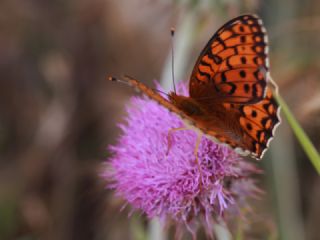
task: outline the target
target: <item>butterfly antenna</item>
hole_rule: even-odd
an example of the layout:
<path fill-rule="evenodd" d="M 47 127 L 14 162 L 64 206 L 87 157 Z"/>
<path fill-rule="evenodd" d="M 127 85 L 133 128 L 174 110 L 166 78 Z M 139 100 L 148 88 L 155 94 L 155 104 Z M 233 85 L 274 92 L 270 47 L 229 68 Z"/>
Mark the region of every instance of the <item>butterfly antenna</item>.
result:
<path fill-rule="evenodd" d="M 175 30 L 172 26 L 171 31 L 171 55 L 172 71 L 172 76 L 173 84 L 174 92 L 176 93 L 175 79 L 174 76 L 174 38 Z"/>
<path fill-rule="evenodd" d="M 115 77 L 113 76 L 109 76 L 108 75 L 107 80 L 111 81 L 118 82 L 125 84 L 129 86 L 134 87 L 137 85 L 135 84 L 133 84 L 132 81 L 137 82 L 137 80 L 135 78 L 128 75 L 124 75 L 122 80 L 122 78 Z M 167 96 L 168 97 L 170 96 L 166 93 L 158 89 L 152 88 L 153 91 L 158 92 Z"/>
<path fill-rule="evenodd" d="M 112 76 L 108 76 L 107 79 L 107 80 L 111 81 L 118 82 L 131 86 L 130 82 L 127 80 Z"/>

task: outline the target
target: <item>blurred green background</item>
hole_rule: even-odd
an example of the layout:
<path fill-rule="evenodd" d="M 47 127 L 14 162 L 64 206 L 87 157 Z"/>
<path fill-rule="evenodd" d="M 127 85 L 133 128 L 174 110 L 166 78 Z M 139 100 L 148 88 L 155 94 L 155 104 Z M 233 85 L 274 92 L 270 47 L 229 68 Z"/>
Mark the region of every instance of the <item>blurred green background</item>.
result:
<path fill-rule="evenodd" d="M 230 19 L 244 13 L 258 13 L 263 19 L 268 31 L 270 43 L 271 75 L 278 84 L 282 95 L 317 148 L 320 148 L 320 2 L 316 0 L 284 0 L 280 1 L 234 0 L 190 1 L 152 0 L 73 0 L 69 1 L 1 0 L 0 5 L 0 213 L 0 239 L 34 240 L 38 239 L 59 240 L 78 239 L 114 240 L 131 239 L 157 239 L 157 234 L 143 216 L 138 215 L 128 218 L 129 208 L 120 212 L 123 202 L 115 198 L 99 175 L 109 154 L 106 147 L 116 142 L 116 138 L 120 132 L 116 125 L 123 118 L 125 102 L 135 93 L 128 87 L 106 81 L 106 75 L 130 74 L 152 86 L 154 78 L 171 82 L 171 77 L 167 74 L 170 64 L 170 29 L 173 25 L 177 31 L 175 46 L 177 79 L 187 80 L 198 55 L 207 41 L 217 28 Z M 245 227 L 241 234 L 242 239 L 264 239 L 315 240 L 320 239 L 320 180 L 285 121 L 279 128 L 270 149 L 262 162 L 256 163 L 264 169 L 264 175 L 257 177 L 259 185 L 266 193 L 259 201 L 252 202 L 255 216 L 244 223 Z M 171 230 L 167 235 L 167 239 L 173 239 Z"/>

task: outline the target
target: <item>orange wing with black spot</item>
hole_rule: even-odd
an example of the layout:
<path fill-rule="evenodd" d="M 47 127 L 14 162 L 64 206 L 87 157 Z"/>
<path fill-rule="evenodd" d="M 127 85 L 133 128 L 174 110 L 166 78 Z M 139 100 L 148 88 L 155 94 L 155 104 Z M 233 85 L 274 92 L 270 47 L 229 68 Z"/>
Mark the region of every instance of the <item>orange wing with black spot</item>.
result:
<path fill-rule="evenodd" d="M 190 96 L 195 99 L 201 99 L 206 98 L 217 99 L 225 103 L 251 104 L 256 103 L 263 99 L 265 95 L 267 82 L 269 71 L 269 65 L 267 55 L 268 50 L 267 43 L 267 37 L 265 29 L 260 18 L 254 15 L 243 15 L 229 21 L 218 30 L 210 40 L 199 56 L 191 75 L 189 88 Z"/>
<path fill-rule="evenodd" d="M 259 102 L 255 104 L 247 105 L 233 105 L 233 109 L 238 109 L 240 113 L 240 117 L 239 119 L 240 125 L 245 133 L 241 141 L 244 142 L 248 149 L 250 149 L 252 155 L 257 158 L 261 158 L 268 147 L 274 135 L 275 130 L 280 123 L 280 108 L 276 101 L 273 97 L 271 89 L 268 86 L 265 98 Z"/>
<path fill-rule="evenodd" d="M 209 41 L 201 53 L 196 63 L 191 75 L 189 87 L 190 97 L 196 100 L 208 110 L 208 116 L 199 117 L 196 126 L 201 129 L 201 123 L 205 126 L 206 134 L 214 137 L 221 142 L 226 143 L 244 153 L 248 153 L 254 157 L 261 158 L 268 146 L 280 121 L 279 113 L 280 109 L 272 95 L 271 87 L 273 82 L 270 81 L 269 70 L 267 38 L 266 31 L 262 24 L 262 20 L 258 17 L 254 15 L 244 15 L 233 19 L 222 26 L 213 36 Z M 223 109 L 219 108 L 222 104 Z"/>

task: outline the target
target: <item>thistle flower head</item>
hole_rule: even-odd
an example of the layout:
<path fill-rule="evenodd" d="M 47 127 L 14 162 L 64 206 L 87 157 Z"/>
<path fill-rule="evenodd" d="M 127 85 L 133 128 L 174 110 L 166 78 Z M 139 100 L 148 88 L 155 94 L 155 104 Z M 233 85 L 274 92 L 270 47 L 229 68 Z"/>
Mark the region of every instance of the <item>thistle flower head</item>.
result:
<path fill-rule="evenodd" d="M 254 196 L 257 190 L 249 175 L 258 171 L 252 164 L 247 162 L 226 146 L 213 142 L 205 137 L 202 137 L 198 150 L 198 164 L 194 152 L 197 136 L 193 130 L 183 130 L 171 131 L 170 138 L 170 147 L 168 152 L 168 132 L 173 129 L 184 127 L 184 124 L 180 118 L 157 103 L 144 97 L 133 97 L 127 107 L 127 114 L 126 123 L 119 125 L 122 130 L 122 134 L 116 145 L 109 147 L 113 155 L 108 162 L 103 176 L 110 181 L 108 186 L 115 189 L 117 195 L 124 199 L 136 210 L 142 210 L 149 218 L 158 217 L 164 222 L 173 222 L 185 225 L 194 235 L 197 223 L 202 223 L 207 232 L 212 232 L 211 228 L 213 221 L 227 211 L 233 211 L 246 202 L 247 197 Z M 179 88 L 179 93 L 186 95 L 186 88 L 182 83 Z"/>

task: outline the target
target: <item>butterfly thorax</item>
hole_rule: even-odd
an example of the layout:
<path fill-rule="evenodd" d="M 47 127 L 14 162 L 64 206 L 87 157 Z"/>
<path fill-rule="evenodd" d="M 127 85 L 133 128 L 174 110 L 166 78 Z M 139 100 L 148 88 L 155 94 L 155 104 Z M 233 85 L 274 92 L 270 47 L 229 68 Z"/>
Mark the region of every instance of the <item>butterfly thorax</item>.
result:
<path fill-rule="evenodd" d="M 215 118 L 219 119 L 223 121 L 227 116 L 227 115 L 230 116 L 230 112 L 227 113 L 222 103 L 221 102 L 204 100 L 178 95 L 174 92 L 170 92 L 169 94 L 169 98 L 170 102 L 187 115 L 191 117 L 195 117 L 196 118 L 201 116 L 206 117 Z"/>
<path fill-rule="evenodd" d="M 195 100 L 189 97 L 179 95 L 175 94 L 177 93 L 171 92 L 169 94 L 169 99 L 172 104 L 173 104 L 187 115 L 190 116 L 195 116 L 204 115 L 206 112 L 204 108 Z"/>

